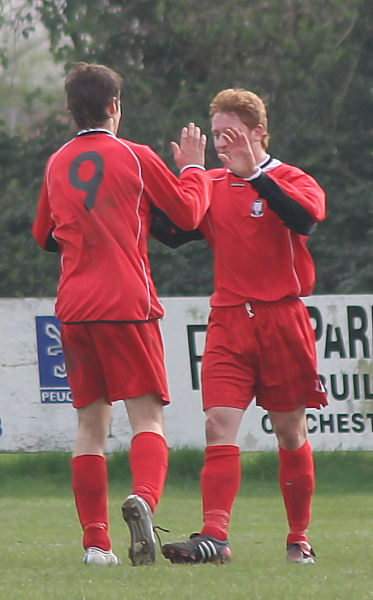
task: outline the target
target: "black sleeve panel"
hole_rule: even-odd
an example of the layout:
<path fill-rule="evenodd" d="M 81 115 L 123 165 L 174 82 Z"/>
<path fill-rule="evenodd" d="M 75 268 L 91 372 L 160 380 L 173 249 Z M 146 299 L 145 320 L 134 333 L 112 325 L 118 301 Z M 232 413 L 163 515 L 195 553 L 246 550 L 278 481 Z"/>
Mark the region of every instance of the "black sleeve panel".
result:
<path fill-rule="evenodd" d="M 151 210 L 153 217 L 150 228 L 150 232 L 153 237 L 162 243 L 173 249 L 191 241 L 204 239 L 202 233 L 198 230 L 186 231 L 175 225 L 163 211 L 154 205 L 151 205 Z"/>
<path fill-rule="evenodd" d="M 52 235 L 53 229 L 49 232 L 49 234 L 45 243 L 44 248 L 46 251 L 51 252 L 59 253 L 60 249 L 58 244 Z"/>
<path fill-rule="evenodd" d="M 264 173 L 261 173 L 260 176 L 249 182 L 254 187 L 261 197 L 265 199 L 270 209 L 276 213 L 282 220 L 285 226 L 299 234 L 306 235 L 310 235 L 316 226 L 306 209 L 293 199 L 286 195 L 277 183 Z"/>

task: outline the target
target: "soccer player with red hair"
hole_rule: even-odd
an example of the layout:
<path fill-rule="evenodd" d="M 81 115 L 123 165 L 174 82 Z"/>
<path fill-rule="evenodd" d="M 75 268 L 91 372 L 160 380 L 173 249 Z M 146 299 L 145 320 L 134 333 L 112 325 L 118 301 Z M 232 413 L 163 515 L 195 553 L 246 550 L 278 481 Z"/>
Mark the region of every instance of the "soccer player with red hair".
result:
<path fill-rule="evenodd" d="M 248 90 L 226 89 L 217 94 L 210 104 L 211 125 L 215 148 L 223 167 L 208 171 L 213 187 L 211 204 L 198 229 L 208 241 L 214 253 L 215 288 L 212 297 L 201 376 L 206 438 L 205 458 L 201 476 L 203 507 L 203 528 L 186 541 L 165 544 L 162 549 L 164 556 L 176 563 L 227 562 L 232 558 L 228 540 L 228 529 L 234 500 L 239 490 L 241 476 L 240 451 L 236 438 L 244 412 L 253 400 L 267 411 L 279 446 L 279 480 L 286 510 L 289 529 L 286 542 L 288 562 L 314 563 L 314 554 L 308 539 L 307 529 L 310 521 L 314 481 L 312 449 L 307 436 L 305 408 L 320 408 L 328 403 L 317 371 L 314 333 L 306 307 L 299 297 L 311 294 L 315 279 L 314 264 L 305 243 L 316 224 L 325 218 L 325 194 L 316 181 L 300 169 L 282 162 L 267 153 L 269 137 L 266 108 L 261 98 Z M 162 240 L 159 224 L 165 219 L 159 214 L 154 217 L 151 231 Z M 176 232 L 172 246 L 178 245 Z"/>

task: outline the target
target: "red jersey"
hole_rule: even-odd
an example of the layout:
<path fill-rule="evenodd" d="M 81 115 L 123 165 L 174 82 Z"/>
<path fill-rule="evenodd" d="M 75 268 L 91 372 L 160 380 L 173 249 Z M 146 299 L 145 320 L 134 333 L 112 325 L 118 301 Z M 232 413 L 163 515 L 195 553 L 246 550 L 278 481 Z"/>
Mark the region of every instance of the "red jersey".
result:
<path fill-rule="evenodd" d="M 51 232 L 61 251 L 61 267 L 56 306 L 56 315 L 62 322 L 111 321 L 144 321 L 160 317 L 165 313 L 157 297 L 151 274 L 147 249 L 147 238 L 151 219 L 150 210 L 151 203 L 162 209 L 177 225 L 187 230 L 196 228 L 207 210 L 210 200 L 211 183 L 204 170 L 197 168 L 187 168 L 178 179 L 155 152 L 149 147 L 118 138 L 106 130 L 91 130 L 80 133 L 51 156 L 47 163 L 35 221 L 33 225 L 33 235 L 40 246 L 46 248 L 48 238 Z"/>
<path fill-rule="evenodd" d="M 266 200 L 262 198 L 250 182 L 234 175 L 223 167 L 208 172 L 213 184 L 212 198 L 210 207 L 199 227 L 213 249 L 214 257 L 215 290 L 211 298 L 211 306 L 231 306 L 241 304 L 249 300 L 274 301 L 287 297 L 309 295 L 312 291 L 315 280 L 314 264 L 306 245 L 308 237 L 298 233 L 285 226 L 278 214 L 269 208 Z M 269 158 L 261 170 L 276 183 L 286 195 L 304 208 L 314 223 L 321 221 L 325 218 L 325 195 L 322 189 L 313 178 L 298 168 Z"/>

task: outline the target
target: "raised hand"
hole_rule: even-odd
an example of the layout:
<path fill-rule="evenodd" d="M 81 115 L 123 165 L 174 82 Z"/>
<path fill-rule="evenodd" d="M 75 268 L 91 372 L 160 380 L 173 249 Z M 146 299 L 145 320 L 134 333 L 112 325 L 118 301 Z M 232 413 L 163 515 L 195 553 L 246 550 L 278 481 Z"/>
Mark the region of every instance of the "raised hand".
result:
<path fill-rule="evenodd" d="M 226 168 L 229 168 L 232 172 L 241 177 L 251 177 L 257 169 L 256 161 L 252 150 L 250 142 L 246 134 L 242 131 L 236 128 L 228 128 L 222 135 L 226 143 L 226 148 L 224 153 L 218 153 L 218 156 Z"/>
<path fill-rule="evenodd" d="M 205 166 L 205 153 L 207 140 L 206 135 L 202 134 L 200 128 L 193 123 L 189 123 L 188 126 L 184 127 L 181 132 L 180 145 L 173 141 L 171 143 L 174 159 L 179 169 L 181 169 L 185 166 L 191 164 L 202 166 Z"/>

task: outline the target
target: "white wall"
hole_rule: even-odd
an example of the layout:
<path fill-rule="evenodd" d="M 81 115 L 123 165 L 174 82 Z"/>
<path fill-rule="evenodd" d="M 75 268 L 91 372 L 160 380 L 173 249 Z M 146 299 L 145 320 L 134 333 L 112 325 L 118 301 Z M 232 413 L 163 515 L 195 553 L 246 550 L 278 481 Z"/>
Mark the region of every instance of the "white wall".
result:
<path fill-rule="evenodd" d="M 76 414 L 70 403 L 60 344 L 58 328 L 53 321 L 54 299 L 0 299 L 0 451 L 71 450 L 76 428 Z M 315 296 L 306 299 L 318 339 L 317 346 L 320 374 L 325 377 L 330 405 L 321 411 L 313 410 L 307 411 L 311 441 L 315 450 L 350 449 L 373 450 L 373 407 L 372 320 L 373 296 L 367 295 L 345 296 Z M 209 307 L 207 298 L 163 298 L 167 314 L 162 324 L 172 404 L 165 409 L 167 438 L 170 447 L 191 446 L 200 448 L 204 447 L 203 418 L 199 389 L 193 389 L 192 372 L 194 371 L 194 388 L 198 387 L 199 357 L 202 353 Z M 274 437 L 268 430 L 264 411 L 253 404 L 246 413 L 238 439 L 243 450 L 267 450 L 276 448 Z M 114 404 L 112 427 L 107 450 L 112 451 L 129 447 L 130 430 L 122 401 Z M 36 331 L 36 317 L 38 317 L 39 340 Z M 42 370 L 40 380 L 39 366 Z"/>

